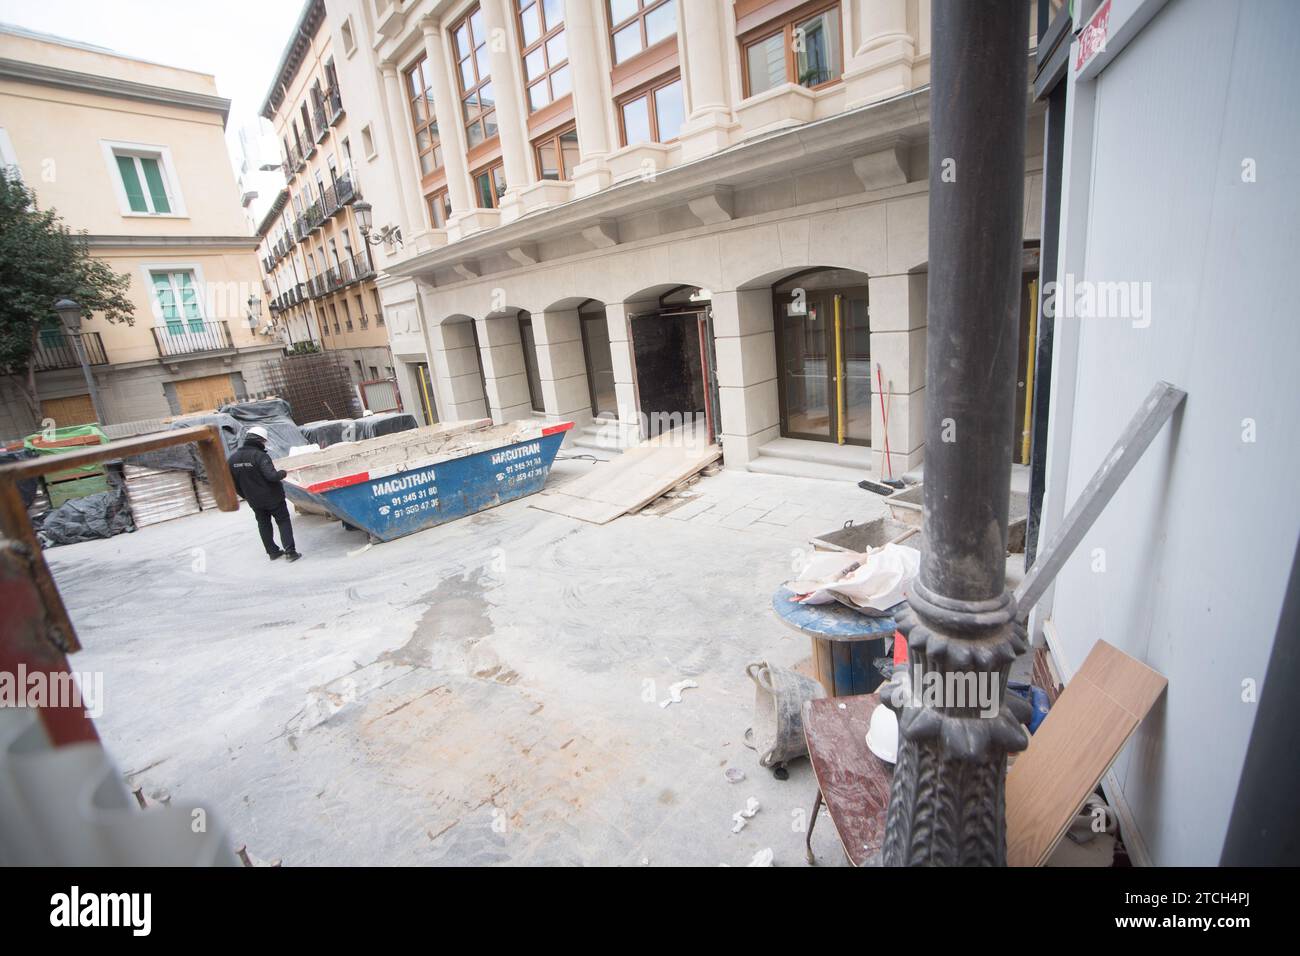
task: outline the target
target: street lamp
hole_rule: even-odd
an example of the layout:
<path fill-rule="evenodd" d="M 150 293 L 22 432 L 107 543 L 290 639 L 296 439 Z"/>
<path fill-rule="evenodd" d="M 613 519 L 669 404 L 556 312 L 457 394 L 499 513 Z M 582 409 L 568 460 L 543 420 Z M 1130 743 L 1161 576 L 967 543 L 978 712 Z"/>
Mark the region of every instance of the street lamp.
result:
<path fill-rule="evenodd" d="M 400 226 L 384 226 L 380 232 L 373 236 L 371 235 L 372 225 L 372 206 L 363 199 L 353 204 L 353 210 L 358 222 L 358 227 L 364 240 L 370 245 L 388 245 L 395 242 L 399 247 L 403 245 Z"/>
<path fill-rule="evenodd" d="M 1005 575 L 1013 433 L 1018 283 L 1021 268 L 1026 114 L 1028 5 L 935 0 L 932 13 L 927 367 L 931 370 L 926 398 L 922 561 L 899 625 L 908 642 L 909 672 L 887 692 L 899 712 L 900 748 L 887 811 L 883 865 L 1006 865 L 1005 780 L 1008 754 L 1027 747 L 1023 709 L 1007 691 L 1010 665 L 1028 646 Z M 941 170 L 963 171 L 949 180 Z"/>
<path fill-rule="evenodd" d="M 101 424 L 107 423 L 101 408 L 97 389 L 89 365 L 82 335 L 82 307 L 76 302 L 67 297 L 54 302 L 53 310 L 57 313 L 66 332 L 72 339 L 74 348 L 81 366 L 97 421 Z"/>

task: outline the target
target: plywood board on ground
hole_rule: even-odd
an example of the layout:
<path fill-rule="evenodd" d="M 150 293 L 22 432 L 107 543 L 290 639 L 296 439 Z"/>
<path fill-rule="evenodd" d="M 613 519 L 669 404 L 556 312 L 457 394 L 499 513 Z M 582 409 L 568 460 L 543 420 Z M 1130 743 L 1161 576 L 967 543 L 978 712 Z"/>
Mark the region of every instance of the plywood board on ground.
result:
<path fill-rule="evenodd" d="M 1167 678 L 1100 639 L 1060 696 L 1033 737 L 1027 750 L 1015 760 L 1006 783 L 1007 861 L 1012 866 L 1042 866 L 1089 794 L 1093 792 L 1128 739 L 1165 689 Z"/>
<path fill-rule="evenodd" d="M 604 524 L 626 513 L 634 513 L 694 475 L 721 456 L 721 449 L 716 445 L 691 441 L 672 443 L 662 436 L 655 441 L 634 446 L 606 464 L 596 464 L 590 473 L 554 489 L 545 489 L 529 501 L 532 507 L 597 524 Z"/>

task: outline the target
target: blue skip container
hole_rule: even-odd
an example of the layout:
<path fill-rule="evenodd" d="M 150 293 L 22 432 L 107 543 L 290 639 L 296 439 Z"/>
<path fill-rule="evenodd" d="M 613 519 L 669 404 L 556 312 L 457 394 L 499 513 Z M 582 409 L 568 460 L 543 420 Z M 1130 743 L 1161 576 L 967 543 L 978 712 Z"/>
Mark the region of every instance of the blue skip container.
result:
<path fill-rule="evenodd" d="M 373 540 L 388 541 L 541 491 L 565 433 L 574 423 L 527 420 L 494 425 L 489 418 L 474 421 L 445 423 L 329 448 L 322 451 L 284 458 L 275 464 L 287 472 L 284 484 L 287 497 L 303 510 L 331 515 L 351 526 L 365 530 Z"/>

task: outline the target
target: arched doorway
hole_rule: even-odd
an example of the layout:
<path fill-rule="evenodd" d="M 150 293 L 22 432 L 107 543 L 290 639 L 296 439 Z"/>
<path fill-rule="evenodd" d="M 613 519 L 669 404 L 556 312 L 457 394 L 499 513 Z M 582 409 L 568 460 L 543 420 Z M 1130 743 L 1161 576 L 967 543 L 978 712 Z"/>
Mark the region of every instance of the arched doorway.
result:
<path fill-rule="evenodd" d="M 710 443 L 716 438 L 718 421 L 717 377 L 709 293 L 695 286 L 680 285 L 669 288 L 658 296 L 654 307 L 629 314 L 639 408 L 643 418 L 643 437 L 652 438 L 678 426 L 699 426 Z"/>
<path fill-rule="evenodd" d="M 778 389 L 782 437 L 870 446 L 873 389 L 868 310 L 868 276 L 854 270 L 821 268 L 802 271 L 773 286 L 773 307 L 778 370 Z"/>

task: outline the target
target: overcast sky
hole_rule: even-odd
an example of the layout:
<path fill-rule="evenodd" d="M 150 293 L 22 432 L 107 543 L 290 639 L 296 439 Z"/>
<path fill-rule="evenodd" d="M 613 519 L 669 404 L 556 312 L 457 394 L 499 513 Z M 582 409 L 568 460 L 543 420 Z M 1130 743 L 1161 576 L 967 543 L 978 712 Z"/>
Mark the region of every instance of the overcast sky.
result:
<path fill-rule="evenodd" d="M 301 0 L 45 0 L 0 0 L 0 21 L 108 48 L 124 54 L 215 75 L 219 95 L 232 100 L 225 138 L 236 170 L 240 159 L 238 133 L 241 126 L 253 124 L 292 29 L 304 4 Z M 273 154 L 262 161 L 278 161 Z"/>

